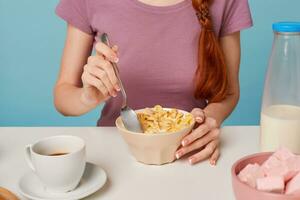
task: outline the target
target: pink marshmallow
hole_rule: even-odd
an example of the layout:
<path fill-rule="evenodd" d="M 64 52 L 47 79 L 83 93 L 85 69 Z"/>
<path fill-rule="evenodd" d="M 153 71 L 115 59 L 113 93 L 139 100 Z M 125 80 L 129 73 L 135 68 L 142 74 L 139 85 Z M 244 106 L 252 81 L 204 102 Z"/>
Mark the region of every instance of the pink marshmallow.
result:
<path fill-rule="evenodd" d="M 248 164 L 245 168 L 241 170 L 238 176 L 240 180 L 251 187 L 255 188 L 262 191 L 277 193 L 282 193 L 291 194 L 295 194 L 300 195 L 300 157 L 293 154 L 289 149 L 285 148 L 280 148 L 263 163 L 261 167 L 257 164 Z"/>
<path fill-rule="evenodd" d="M 300 170 L 300 158 L 299 158 L 292 153 L 286 148 L 280 148 L 262 164 L 262 169 L 266 176 L 283 176 L 285 181 L 288 181 L 296 175 Z"/>
<path fill-rule="evenodd" d="M 300 194 L 300 173 L 298 173 L 295 177 L 288 182 L 286 186 L 286 190 L 285 193 L 288 194 Z"/>
<path fill-rule="evenodd" d="M 285 182 L 289 180 L 294 177 L 297 173 L 298 172 L 288 166 L 287 163 L 283 162 L 279 165 L 268 169 L 267 168 L 263 168 L 263 170 L 266 176 L 269 177 L 279 177 L 277 176 L 283 177 Z"/>
<path fill-rule="evenodd" d="M 284 189 L 284 182 L 283 177 L 265 177 L 263 178 L 259 178 L 256 180 L 257 188 L 258 190 L 268 192 L 279 193 L 283 193 Z"/>
<path fill-rule="evenodd" d="M 278 160 L 283 161 L 295 156 L 288 148 L 282 147 L 278 149 L 272 156 L 276 157 Z"/>
<path fill-rule="evenodd" d="M 262 165 L 263 168 L 267 170 L 271 168 L 273 168 L 278 166 L 282 163 L 281 162 L 279 159 L 272 155 L 272 156 L 269 157 Z"/>
<path fill-rule="evenodd" d="M 264 174 L 261 168 L 258 164 L 254 163 L 256 164 L 249 164 L 243 169 L 242 169 L 238 175 L 238 176 L 241 181 L 254 188 L 256 187 L 256 179 L 264 177 Z"/>
<path fill-rule="evenodd" d="M 290 170 L 296 171 L 297 173 L 300 172 L 300 156 L 295 156 L 293 157 L 292 157 L 288 159 L 285 161 Z"/>

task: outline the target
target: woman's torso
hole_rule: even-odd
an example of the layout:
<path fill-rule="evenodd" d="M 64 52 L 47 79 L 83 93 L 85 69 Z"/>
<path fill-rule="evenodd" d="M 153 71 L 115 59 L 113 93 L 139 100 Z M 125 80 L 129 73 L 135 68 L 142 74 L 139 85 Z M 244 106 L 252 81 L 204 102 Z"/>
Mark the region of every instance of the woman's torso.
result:
<path fill-rule="evenodd" d="M 90 9 L 90 18 L 93 31 L 97 33 L 96 40 L 104 32 L 108 33 L 111 43 L 118 45 L 119 49 L 119 56 L 120 60 L 118 64 L 121 78 L 128 96 L 128 103 L 131 108 L 136 109 L 153 106 L 159 104 L 165 107 L 174 107 L 189 111 L 195 107 L 205 107 L 205 100 L 196 100 L 193 96 L 193 79 L 197 64 L 198 39 L 200 32 L 200 26 L 190 0 L 186 0 L 173 6 L 159 7 L 147 5 L 142 3 L 137 0 L 105 0 L 97 1 L 87 0 L 87 6 L 93 6 Z M 122 96 L 120 92 L 118 96 L 107 101 L 102 111 L 101 117 L 98 122 L 98 126 L 111 126 L 119 115 L 122 101 Z M 217 0 L 218 4 L 213 4 L 211 8 L 212 17 L 214 22 L 215 33 L 219 34 L 221 28 L 222 16 L 222 10 L 225 6 L 221 5 L 224 0 Z"/>

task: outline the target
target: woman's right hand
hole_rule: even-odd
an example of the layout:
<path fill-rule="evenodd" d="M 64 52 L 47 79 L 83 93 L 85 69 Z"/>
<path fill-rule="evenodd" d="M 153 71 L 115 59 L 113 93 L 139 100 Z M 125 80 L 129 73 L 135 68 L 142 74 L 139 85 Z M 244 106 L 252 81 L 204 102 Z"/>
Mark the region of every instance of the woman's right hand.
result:
<path fill-rule="evenodd" d="M 117 46 L 114 46 L 111 48 L 99 41 L 95 46 L 96 54 L 89 57 L 87 63 L 84 67 L 84 70 L 81 77 L 83 85 L 83 92 L 81 98 L 82 102 L 87 105 L 97 105 L 102 102 L 107 100 L 111 97 L 116 97 L 119 90 L 120 92 L 120 87 L 111 62 L 117 63 L 119 59 L 118 60 L 117 53 Z"/>

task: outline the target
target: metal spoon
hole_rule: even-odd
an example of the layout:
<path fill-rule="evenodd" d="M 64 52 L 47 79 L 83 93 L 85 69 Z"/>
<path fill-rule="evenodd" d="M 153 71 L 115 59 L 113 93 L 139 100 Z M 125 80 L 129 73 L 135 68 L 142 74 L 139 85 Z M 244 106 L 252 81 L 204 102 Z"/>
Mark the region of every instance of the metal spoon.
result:
<path fill-rule="evenodd" d="M 122 95 L 123 97 L 123 101 L 120 113 L 124 125 L 127 130 L 135 132 L 138 132 L 143 133 L 140 122 L 138 119 L 137 115 L 134 110 L 127 106 L 127 96 L 124 88 L 119 75 L 119 71 L 117 66 L 116 63 L 112 62 L 111 63 L 112 65 L 116 76 L 118 80 L 121 90 Z M 110 46 L 110 41 L 109 43 L 108 35 L 105 33 L 103 33 L 101 37 L 101 41 L 108 46 Z"/>

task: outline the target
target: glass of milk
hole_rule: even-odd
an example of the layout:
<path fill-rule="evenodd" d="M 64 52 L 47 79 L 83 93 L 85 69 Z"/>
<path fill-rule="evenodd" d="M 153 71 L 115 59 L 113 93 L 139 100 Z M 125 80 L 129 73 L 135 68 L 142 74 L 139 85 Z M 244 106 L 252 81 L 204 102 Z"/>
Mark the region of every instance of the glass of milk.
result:
<path fill-rule="evenodd" d="M 300 22 L 281 22 L 273 24 L 274 37 L 273 46 L 268 69 L 265 82 L 261 114 L 261 138 L 260 136 L 261 151 L 273 151 L 279 147 L 283 146 L 288 148 L 295 153 L 300 154 Z"/>

